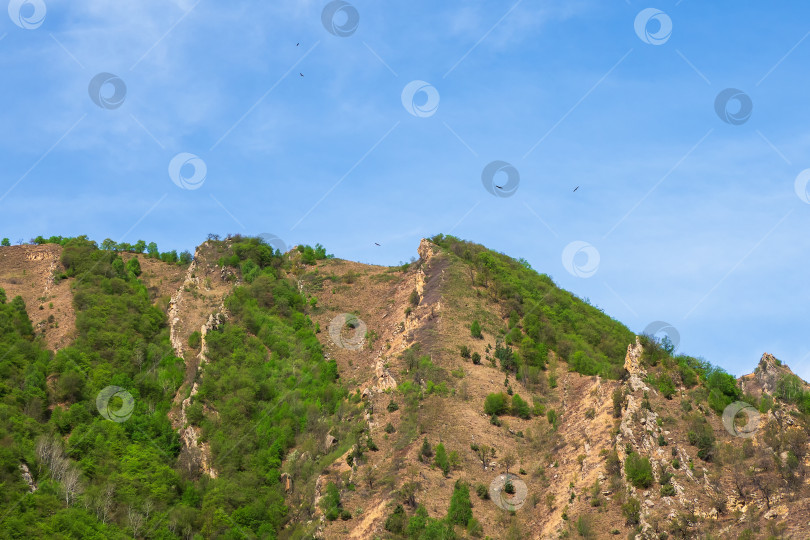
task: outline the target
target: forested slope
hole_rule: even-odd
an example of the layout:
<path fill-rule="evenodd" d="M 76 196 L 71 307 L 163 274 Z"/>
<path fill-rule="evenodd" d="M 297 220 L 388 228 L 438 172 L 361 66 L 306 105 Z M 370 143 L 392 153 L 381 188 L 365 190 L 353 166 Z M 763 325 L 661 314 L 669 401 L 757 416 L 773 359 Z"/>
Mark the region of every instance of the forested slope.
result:
<path fill-rule="evenodd" d="M 282 274 L 285 258 L 256 239 L 228 243 L 234 254 L 227 262 L 245 269 L 245 281 L 236 285 L 228 302 L 229 320 L 207 336 L 210 362 L 201 376 L 201 390 L 193 402 L 189 422 L 199 424 L 212 447 L 219 478 L 181 474 L 176 464 L 181 444 L 166 415 L 183 378 L 184 365 L 171 348 L 166 313 L 150 300 L 146 287 L 137 279 L 141 269 L 135 257 L 125 264 L 117 251 L 99 249 L 94 242 L 81 238 L 63 241 L 62 270 L 56 278 L 71 279 L 76 316 L 76 340 L 54 354 L 45 348 L 41 335 L 36 337 L 21 297 L 0 300 L 0 381 L 3 476 L 1 535 L 7 537 L 152 538 L 245 536 L 274 537 L 289 519 L 279 473 L 280 461 L 296 442 L 305 447 L 313 436 L 337 423 L 341 431 L 351 431 L 345 390 L 338 385 L 335 364 L 324 359 L 302 297 Z M 30 469 L 35 491 L 22 479 L 21 466 Z"/>

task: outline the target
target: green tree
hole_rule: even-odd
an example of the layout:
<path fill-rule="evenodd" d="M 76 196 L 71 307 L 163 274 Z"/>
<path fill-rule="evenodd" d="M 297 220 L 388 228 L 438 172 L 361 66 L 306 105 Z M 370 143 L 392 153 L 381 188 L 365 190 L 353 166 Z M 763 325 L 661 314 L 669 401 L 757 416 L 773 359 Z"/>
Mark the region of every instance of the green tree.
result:
<path fill-rule="evenodd" d="M 480 325 L 478 321 L 479 320 L 474 320 L 472 323 L 470 328 L 472 337 L 476 338 L 477 339 L 483 339 L 483 337 Z"/>
<path fill-rule="evenodd" d="M 423 438 L 423 443 L 420 450 L 420 455 L 422 459 L 429 458 L 433 456 L 433 450 L 427 439 L 428 438 Z"/>
<path fill-rule="evenodd" d="M 140 253 L 139 254 L 144 252 L 146 248 L 146 242 L 143 240 L 138 240 L 133 246 L 132 250 L 136 253 Z"/>
<path fill-rule="evenodd" d="M 675 393 L 675 387 L 673 382 L 670 376 L 666 373 L 662 373 L 658 378 L 657 385 L 659 390 L 666 399 L 671 399 Z"/>
<path fill-rule="evenodd" d="M 172 264 L 178 262 L 178 255 L 175 249 L 171 251 L 162 253 L 161 253 L 159 258 L 164 262 Z"/>
<path fill-rule="evenodd" d="M 450 505 L 447 516 L 447 520 L 453 524 L 466 526 L 472 518 L 472 505 L 469 490 L 469 486 L 458 479 L 455 483 L 453 493 L 451 497 Z"/>
<path fill-rule="evenodd" d="M 550 424 L 556 429 L 558 421 L 558 415 L 555 409 L 549 409 L 547 412 L 547 419 L 549 423 Z"/>
<path fill-rule="evenodd" d="M 10 242 L 9 238 L 3 238 L 0 242 L 0 246 L 2 246 L 7 247 L 11 245 Z"/>
<path fill-rule="evenodd" d="M 154 242 L 150 242 L 147 246 L 146 248 L 148 256 L 152 258 L 159 258 L 159 252 L 157 244 Z"/>
<path fill-rule="evenodd" d="M 384 526 L 385 530 L 396 534 L 400 534 L 404 531 L 407 521 L 407 516 L 403 507 L 401 504 L 397 504 L 393 512 L 386 520 Z"/>
<path fill-rule="evenodd" d="M 126 271 L 131 273 L 136 276 L 140 276 L 142 272 L 139 261 L 137 257 L 132 257 L 126 264 Z"/>
<path fill-rule="evenodd" d="M 487 415 L 501 415 L 506 413 L 508 409 L 508 396 L 503 393 L 491 393 L 485 398 L 484 411 Z"/>
<path fill-rule="evenodd" d="M 511 409 L 513 415 L 525 419 L 529 419 L 531 416 L 531 411 L 529 406 L 527 402 L 521 398 L 518 394 L 514 394 L 512 398 L 512 405 Z"/>
<path fill-rule="evenodd" d="M 620 418 L 623 407 L 624 401 L 624 396 L 621 387 L 617 387 L 612 393 L 613 413 L 613 418 Z"/>
<path fill-rule="evenodd" d="M 340 493 L 334 482 L 329 482 L 326 487 L 325 492 L 320 502 L 321 508 L 327 520 L 333 521 L 340 517 L 342 506 Z"/>
<path fill-rule="evenodd" d="M 626 524 L 633 526 L 638 524 L 640 519 L 640 514 L 641 506 L 639 500 L 635 498 L 630 497 L 626 503 L 622 507 L 622 511 L 626 519 Z"/>
<path fill-rule="evenodd" d="M 189 336 L 188 340 L 188 344 L 190 348 L 195 349 L 199 348 L 201 344 L 201 335 L 200 331 L 193 331 Z"/>
<path fill-rule="evenodd" d="M 500 362 L 501 370 L 508 372 L 516 372 L 518 365 L 517 359 L 515 356 L 511 347 L 504 345 L 497 341 L 494 355 Z"/>
<path fill-rule="evenodd" d="M 448 476 L 450 471 L 450 465 L 444 445 L 440 443 L 435 446 L 435 452 L 434 465 L 440 468 L 445 476 Z"/>
<path fill-rule="evenodd" d="M 637 488 L 645 489 L 651 486 L 654 480 L 651 463 L 648 458 L 639 456 L 636 452 L 632 452 L 625 458 L 625 470 L 628 480 Z"/>
<path fill-rule="evenodd" d="M 703 460 L 709 462 L 713 460 L 715 449 L 715 438 L 713 430 L 710 424 L 701 416 L 695 416 L 692 421 L 690 430 L 688 431 L 687 436 L 689 443 L 698 448 L 698 457 Z"/>

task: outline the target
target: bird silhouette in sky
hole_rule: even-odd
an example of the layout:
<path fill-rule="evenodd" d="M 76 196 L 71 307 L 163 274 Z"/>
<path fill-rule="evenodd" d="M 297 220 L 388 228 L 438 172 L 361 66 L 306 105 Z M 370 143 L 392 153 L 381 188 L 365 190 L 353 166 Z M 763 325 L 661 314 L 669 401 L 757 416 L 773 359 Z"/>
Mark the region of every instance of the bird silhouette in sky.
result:
<path fill-rule="evenodd" d="M 380 246 L 381 244 L 375 242 L 376 247 L 377 246 Z"/>
<path fill-rule="evenodd" d="M 300 44 L 301 43 L 297 43 L 296 46 L 299 46 Z"/>
<path fill-rule="evenodd" d="M 572 191 L 576 192 L 579 188 L 579 186 L 578 186 Z"/>
<path fill-rule="evenodd" d="M 302 77 L 303 77 L 305 76 L 301 73 L 298 74 Z"/>
<path fill-rule="evenodd" d="M 494 186 L 499 189 L 503 189 L 503 187 L 501 186 L 496 186 L 498 185 Z"/>

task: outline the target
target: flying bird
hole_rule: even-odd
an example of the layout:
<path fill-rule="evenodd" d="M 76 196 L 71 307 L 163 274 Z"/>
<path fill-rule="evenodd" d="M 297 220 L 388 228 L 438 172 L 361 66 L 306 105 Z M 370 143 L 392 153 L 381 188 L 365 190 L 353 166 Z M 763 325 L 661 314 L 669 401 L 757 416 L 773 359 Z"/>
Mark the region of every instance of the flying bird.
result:
<path fill-rule="evenodd" d="M 301 73 L 298 74 L 302 77 L 303 77 L 305 76 Z"/>
<path fill-rule="evenodd" d="M 297 43 L 296 46 L 299 46 L 300 44 L 301 43 Z"/>
<path fill-rule="evenodd" d="M 498 185 L 494 186 L 499 189 L 503 189 L 503 187 L 501 186 L 496 186 Z"/>
<path fill-rule="evenodd" d="M 381 244 L 375 242 L 376 247 L 377 246 L 380 246 Z"/>
<path fill-rule="evenodd" d="M 576 192 L 579 188 L 579 186 L 578 186 L 572 191 Z"/>

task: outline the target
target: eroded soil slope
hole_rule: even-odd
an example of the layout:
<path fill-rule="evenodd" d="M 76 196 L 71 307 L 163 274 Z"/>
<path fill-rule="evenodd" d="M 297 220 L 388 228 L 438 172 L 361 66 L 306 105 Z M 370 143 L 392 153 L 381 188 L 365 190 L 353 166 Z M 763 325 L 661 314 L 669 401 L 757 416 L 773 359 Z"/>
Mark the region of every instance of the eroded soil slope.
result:
<path fill-rule="evenodd" d="M 28 245 L 0 247 L 0 288 L 5 289 L 8 301 L 17 296 L 21 296 L 25 302 L 27 311 L 37 333 L 43 335 L 49 348 L 57 350 L 68 345 L 73 338 L 75 329 L 75 315 L 70 287 L 71 280 L 65 279 L 55 284 L 54 275 L 60 274 L 64 269 L 61 263 L 62 246 L 51 244 L 38 246 Z"/>

